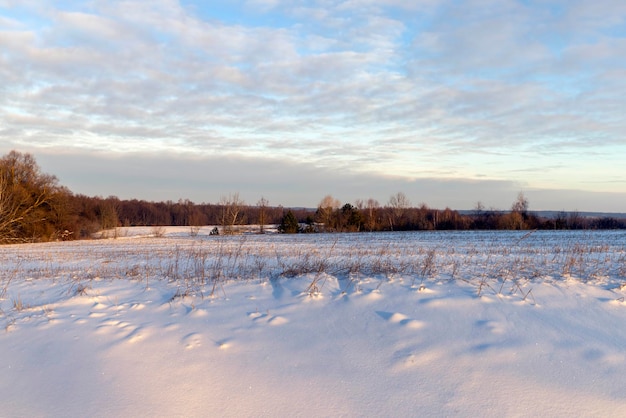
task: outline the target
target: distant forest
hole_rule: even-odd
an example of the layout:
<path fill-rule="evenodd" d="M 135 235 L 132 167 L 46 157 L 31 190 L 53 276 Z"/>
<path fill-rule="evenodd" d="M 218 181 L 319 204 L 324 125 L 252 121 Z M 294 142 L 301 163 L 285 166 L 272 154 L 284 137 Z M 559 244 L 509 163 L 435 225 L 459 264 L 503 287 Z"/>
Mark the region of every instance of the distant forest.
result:
<path fill-rule="evenodd" d="M 554 217 L 542 217 L 529 210 L 529 202 L 521 192 L 508 210 L 485 209 L 479 201 L 473 211 L 461 213 L 451 209 L 433 209 L 424 204 L 414 207 L 402 192 L 392 195 L 384 205 L 373 199 L 344 203 L 330 196 L 323 197 L 317 208 L 287 208 L 272 205 L 263 197 L 253 204 L 246 204 L 237 193 L 222 197 L 218 203 L 195 203 L 188 200 L 153 202 L 141 200 L 123 200 L 116 197 L 91 197 L 74 193 L 59 184 L 55 176 L 42 173 L 32 155 L 12 151 L 0 159 L 0 243 L 35 242 L 91 238 L 98 231 L 124 226 L 189 226 L 191 231 L 200 226 L 219 226 L 218 233 L 236 233 L 241 225 L 258 225 L 258 232 L 263 233 L 268 225 L 278 225 L 278 232 L 292 233 L 434 230 L 622 229 L 626 229 L 626 220 L 609 217 L 584 217 L 577 213 L 560 213 Z"/>

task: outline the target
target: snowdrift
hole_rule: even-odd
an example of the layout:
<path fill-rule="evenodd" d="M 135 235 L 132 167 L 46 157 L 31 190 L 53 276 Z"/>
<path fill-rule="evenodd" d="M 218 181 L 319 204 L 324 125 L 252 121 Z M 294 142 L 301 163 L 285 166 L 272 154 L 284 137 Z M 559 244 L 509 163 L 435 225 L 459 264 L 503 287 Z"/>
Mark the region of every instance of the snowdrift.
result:
<path fill-rule="evenodd" d="M 622 416 L 626 406 L 626 235 L 622 232 L 500 232 L 210 236 L 169 228 L 156 239 L 147 231 L 131 230 L 115 239 L 0 247 L 0 403 L 2 416 L 238 416 Z"/>

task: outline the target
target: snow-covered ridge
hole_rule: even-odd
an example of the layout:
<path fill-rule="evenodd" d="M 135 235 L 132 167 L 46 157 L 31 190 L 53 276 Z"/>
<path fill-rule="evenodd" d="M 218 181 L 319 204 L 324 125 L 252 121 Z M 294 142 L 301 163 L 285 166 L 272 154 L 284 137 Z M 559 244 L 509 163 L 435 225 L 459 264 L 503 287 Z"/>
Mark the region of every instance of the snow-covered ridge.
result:
<path fill-rule="evenodd" d="M 625 406 L 626 338 L 626 232 L 417 232 L 407 233 L 213 236 L 169 227 L 155 235 L 149 228 L 132 230 L 117 239 L 0 246 L 0 403 L 8 416 L 576 416 L 618 416 Z"/>

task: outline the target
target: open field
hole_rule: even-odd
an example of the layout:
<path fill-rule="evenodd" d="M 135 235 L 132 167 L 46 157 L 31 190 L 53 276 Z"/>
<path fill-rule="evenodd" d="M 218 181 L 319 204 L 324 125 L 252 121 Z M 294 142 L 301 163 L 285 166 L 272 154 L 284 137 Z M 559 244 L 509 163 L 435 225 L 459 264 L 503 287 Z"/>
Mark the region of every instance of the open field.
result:
<path fill-rule="evenodd" d="M 592 232 L 472 232 L 208 236 L 209 227 L 192 234 L 188 228 L 118 230 L 116 239 L 4 246 L 0 250 L 0 404 L 6 416 L 542 416 L 622 416 L 626 407 L 626 232 Z"/>

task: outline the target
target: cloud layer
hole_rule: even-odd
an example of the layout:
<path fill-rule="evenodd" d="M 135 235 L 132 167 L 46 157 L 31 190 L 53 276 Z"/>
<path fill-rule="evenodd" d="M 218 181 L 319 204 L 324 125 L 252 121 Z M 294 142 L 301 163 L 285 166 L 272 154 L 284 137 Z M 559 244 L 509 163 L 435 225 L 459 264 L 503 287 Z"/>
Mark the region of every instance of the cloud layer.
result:
<path fill-rule="evenodd" d="M 112 195 L 125 199 L 139 199 L 154 201 L 189 199 L 195 202 L 213 203 L 236 191 L 247 204 L 254 204 L 263 196 L 272 205 L 316 207 L 325 195 L 331 194 L 343 203 L 355 203 L 357 199 L 365 201 L 373 197 L 382 205 L 387 204 L 390 197 L 397 192 L 403 192 L 415 207 L 423 204 L 435 208 L 473 209 L 479 200 L 485 208 L 505 210 L 510 208 L 519 191 L 523 190 L 530 203 L 531 210 L 565 210 L 623 212 L 624 195 L 620 193 L 592 192 L 581 190 L 550 190 L 529 188 L 515 181 L 425 178 L 412 180 L 396 177 L 359 173 L 329 168 L 320 168 L 312 164 L 286 161 L 282 159 L 238 157 L 205 157 L 157 154 L 119 154 L 77 152 L 73 153 L 42 153 L 37 160 L 45 172 L 55 173 L 62 184 L 76 193 L 106 197 Z"/>
<path fill-rule="evenodd" d="M 276 160 L 335 172 L 410 180 L 465 181 L 489 180 L 531 189 L 571 189 L 615 193 L 626 191 L 626 120 L 622 112 L 626 105 L 626 4 L 616 0 L 584 1 L 452 0 L 386 1 L 265 0 L 200 2 L 167 0 L 143 1 L 0 1 L 0 148 L 33 150 L 36 155 L 62 149 L 72 153 L 114 152 L 120 155 L 154 153 L 212 159 Z M 257 174 L 243 168 L 248 180 Z"/>

